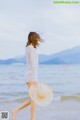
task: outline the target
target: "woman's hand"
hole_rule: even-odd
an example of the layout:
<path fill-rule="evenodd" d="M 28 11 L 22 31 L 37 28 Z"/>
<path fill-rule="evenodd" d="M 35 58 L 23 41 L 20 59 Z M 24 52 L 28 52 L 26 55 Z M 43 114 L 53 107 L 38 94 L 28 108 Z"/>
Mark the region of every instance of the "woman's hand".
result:
<path fill-rule="evenodd" d="M 32 83 L 37 86 L 38 84 L 38 82 L 36 80 Z"/>
<path fill-rule="evenodd" d="M 30 81 L 29 80 L 26 84 L 29 86 L 27 87 L 31 87 L 32 84 L 36 86 L 38 85 L 38 82 L 36 80 L 32 82 Z"/>

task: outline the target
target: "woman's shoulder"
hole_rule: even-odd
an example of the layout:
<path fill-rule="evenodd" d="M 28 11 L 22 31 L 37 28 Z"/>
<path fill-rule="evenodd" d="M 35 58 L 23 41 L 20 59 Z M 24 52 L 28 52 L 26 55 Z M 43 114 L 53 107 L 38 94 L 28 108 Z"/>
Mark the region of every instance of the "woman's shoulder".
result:
<path fill-rule="evenodd" d="M 27 48 L 34 48 L 32 44 L 31 44 L 26 47 Z"/>
<path fill-rule="evenodd" d="M 34 49 L 33 44 L 32 46 L 31 44 L 27 46 L 26 49 L 28 51 L 35 51 L 35 47 Z"/>

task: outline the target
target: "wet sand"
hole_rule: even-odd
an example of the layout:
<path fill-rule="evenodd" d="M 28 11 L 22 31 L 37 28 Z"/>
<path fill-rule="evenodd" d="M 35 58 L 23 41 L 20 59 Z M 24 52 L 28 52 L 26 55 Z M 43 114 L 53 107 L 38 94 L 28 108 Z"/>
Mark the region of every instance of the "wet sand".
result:
<path fill-rule="evenodd" d="M 62 99 L 61 101 L 55 100 L 57 101 L 54 101 L 49 105 L 45 107 L 43 107 L 37 106 L 36 120 L 80 120 L 80 102 L 76 100 L 68 99 L 64 100 L 66 99 Z M 12 114 L 10 110 L 21 105 L 25 102 L 25 98 L 21 100 L 17 99 L 19 100 L 11 102 L 6 101 L 8 102 L 0 102 L 0 112 L 1 110 L 4 111 L 9 111 L 9 120 L 12 120 Z M 30 120 L 30 106 L 27 107 L 22 110 L 17 114 L 17 119 L 15 120 Z"/>

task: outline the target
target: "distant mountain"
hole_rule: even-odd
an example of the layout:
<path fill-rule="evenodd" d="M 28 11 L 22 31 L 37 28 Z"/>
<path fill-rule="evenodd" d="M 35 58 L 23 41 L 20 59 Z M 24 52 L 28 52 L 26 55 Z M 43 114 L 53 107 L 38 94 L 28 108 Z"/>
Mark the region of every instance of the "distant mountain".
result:
<path fill-rule="evenodd" d="M 54 54 L 48 55 L 39 54 L 39 63 L 42 64 L 80 64 L 80 46 L 79 46 L 66 50 L 62 51 Z M 22 64 L 26 64 L 26 56 L 24 55 L 20 56 L 19 56 L 15 58 L 11 58 L 3 60 L 0 60 L 0 64 L 20 64 L 18 63 Z"/>
<path fill-rule="evenodd" d="M 47 60 L 43 62 L 40 62 L 44 64 L 44 63 L 47 64 L 47 63 L 50 64 L 80 64 L 80 46 L 79 46 L 66 50 L 62 51 L 55 54 L 50 55 L 48 60 Z"/>

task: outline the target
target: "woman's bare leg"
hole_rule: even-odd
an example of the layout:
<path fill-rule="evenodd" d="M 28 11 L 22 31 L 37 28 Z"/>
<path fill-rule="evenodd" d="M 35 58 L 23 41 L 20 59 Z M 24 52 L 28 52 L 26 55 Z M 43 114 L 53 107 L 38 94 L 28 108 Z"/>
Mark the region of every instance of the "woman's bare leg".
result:
<path fill-rule="evenodd" d="M 31 120 L 36 120 L 36 104 L 31 98 Z M 33 84 L 33 82 L 28 82 L 28 83 L 29 88 L 32 84 L 37 85 L 37 84 L 36 80 Z"/>
<path fill-rule="evenodd" d="M 26 102 L 19 107 L 12 110 L 12 120 L 16 120 L 16 116 L 19 111 L 31 104 L 31 100 L 27 100 L 27 102 Z"/>
<path fill-rule="evenodd" d="M 31 100 L 27 100 L 26 102 L 19 107 L 16 108 L 11 110 L 12 114 L 12 120 L 16 120 L 16 116 L 19 111 L 31 104 Z M 29 89 L 30 85 L 31 84 L 28 85 L 27 83 Z"/>
<path fill-rule="evenodd" d="M 16 116 L 18 112 L 27 106 L 31 104 L 31 120 L 35 120 L 36 116 L 35 113 L 36 115 L 36 103 L 30 99 L 31 100 L 27 100 L 27 102 L 26 102 L 19 107 L 12 110 L 11 109 L 12 115 L 12 120 L 16 120 Z M 27 82 L 28 88 L 33 84 L 32 82 L 28 82 L 28 84 Z"/>
<path fill-rule="evenodd" d="M 36 120 L 36 104 L 32 99 L 31 102 L 31 120 Z"/>

